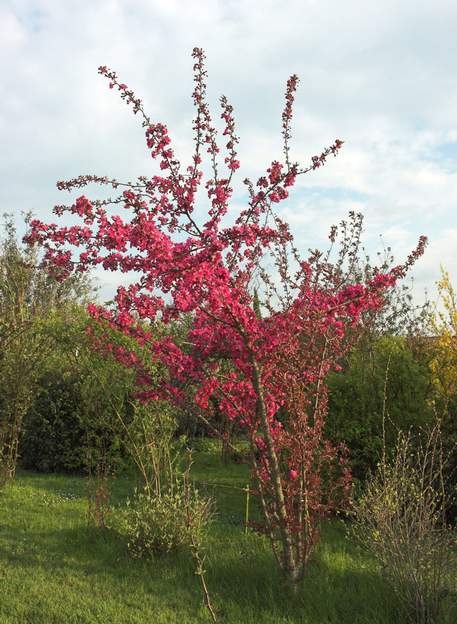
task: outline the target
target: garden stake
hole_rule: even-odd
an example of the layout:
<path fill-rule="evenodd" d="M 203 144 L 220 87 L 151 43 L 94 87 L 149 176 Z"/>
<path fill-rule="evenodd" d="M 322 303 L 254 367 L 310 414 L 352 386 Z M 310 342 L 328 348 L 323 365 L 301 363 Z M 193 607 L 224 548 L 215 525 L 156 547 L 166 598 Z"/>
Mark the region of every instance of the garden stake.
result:
<path fill-rule="evenodd" d="M 246 497 L 245 516 L 245 534 L 247 534 L 249 517 L 249 505 L 250 493 L 249 484 L 247 484 L 245 489 L 246 493 Z"/>

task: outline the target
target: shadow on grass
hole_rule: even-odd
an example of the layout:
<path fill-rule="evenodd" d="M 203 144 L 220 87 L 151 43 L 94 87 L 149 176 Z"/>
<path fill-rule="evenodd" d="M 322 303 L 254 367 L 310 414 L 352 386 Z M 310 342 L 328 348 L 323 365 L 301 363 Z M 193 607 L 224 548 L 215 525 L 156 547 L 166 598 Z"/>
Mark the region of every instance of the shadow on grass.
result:
<path fill-rule="evenodd" d="M 235 527 L 228 528 L 218 525 L 214 530 L 210 540 L 207 567 L 207 579 L 212 599 L 219 609 L 220 621 L 241 624 L 258 622 L 279 623 L 285 622 L 305 624 L 397 624 L 403 620 L 397 599 L 382 581 L 371 563 L 356 555 L 353 546 L 346 547 L 339 531 L 328 530 L 325 541 L 310 564 L 304 580 L 294 592 L 284 583 L 276 568 L 267 544 L 259 537 L 252 534 L 245 536 Z M 197 621 L 194 614 L 201 608 L 201 598 L 190 557 L 185 552 L 149 560 L 132 560 L 128 553 L 125 539 L 117 531 L 82 527 L 24 531 L 22 536 L 27 538 L 27 546 L 18 548 L 18 529 L 12 525 L 2 526 L 3 551 L 10 569 L 15 567 L 31 576 L 38 567 L 54 579 L 80 578 L 88 580 L 101 579 L 114 592 L 134 591 L 140 584 L 144 595 L 160 596 L 161 601 L 191 622 Z M 227 541 L 221 549 L 221 535 Z M 449 596 L 449 602 L 455 601 L 455 597 Z"/>
<path fill-rule="evenodd" d="M 93 600 L 94 592 L 105 596 L 107 602 L 119 602 L 123 609 L 145 609 L 145 621 L 153 621 L 154 605 L 159 602 L 160 608 L 179 614 L 183 622 L 200 622 L 195 614 L 199 611 L 201 600 L 191 561 L 183 552 L 173 556 L 158 558 L 152 561 L 134 560 L 128 554 L 126 542 L 117 532 L 86 527 L 72 528 L 59 528 L 42 531 L 33 530 L 26 533 L 27 540 L 17 539 L 17 527 L 2 527 L 2 559 L 6 563 L 9 576 L 25 579 L 24 598 L 27 594 L 27 583 L 40 578 L 46 579 L 46 588 L 60 588 L 69 592 L 69 600 L 75 600 L 70 588 L 77 587 L 80 602 L 90 604 Z"/>
<path fill-rule="evenodd" d="M 267 624 L 397 624 L 403 621 L 397 600 L 380 578 L 372 562 L 359 553 L 344 537 L 343 530 L 335 524 L 329 525 L 324 532 L 322 543 L 308 569 L 306 577 L 295 592 L 290 590 L 279 575 L 268 542 L 253 533 L 244 534 L 241 527 L 242 515 L 238 511 L 243 502 L 242 492 L 228 495 L 222 494 L 220 516 L 212 526 L 208 542 L 207 581 L 214 604 L 219 608 L 220 623 L 253 624 L 259 622 Z M 70 499 L 55 503 L 48 509 L 39 508 L 42 518 L 37 518 L 35 504 L 27 504 L 27 497 L 45 494 L 56 498 L 66 492 L 82 499 L 85 495 L 84 478 L 22 472 L 18 495 L 23 498 L 21 514 L 5 513 L 0 534 L 1 557 L 18 579 L 31 579 L 42 574 L 54 588 L 72 581 L 79 589 L 77 595 L 83 601 L 89 601 L 92 586 L 97 586 L 114 600 L 126 605 L 132 595 L 142 604 L 146 596 L 176 614 L 176 622 L 183 624 L 205 621 L 201 597 L 191 558 L 184 552 L 147 561 L 130 559 L 125 539 L 115 530 L 102 531 L 85 525 L 83 501 Z M 123 483 L 116 481 L 117 498 L 131 492 L 132 484 L 128 478 Z"/>
<path fill-rule="evenodd" d="M 310 565 L 307 576 L 296 592 L 289 590 L 276 570 L 271 553 L 263 540 L 252 534 L 244 536 L 238 528 L 218 526 L 210 539 L 207 567 L 207 579 L 214 603 L 219 607 L 221 622 L 283 622 L 353 624 L 353 623 L 388 624 L 399 621 L 395 616 L 395 605 L 389 603 L 391 597 L 373 570 L 351 567 L 350 562 L 332 564 L 331 553 L 323 551 Z M 178 613 L 188 613 L 190 622 L 202 604 L 191 558 L 185 552 L 158 558 L 151 561 L 133 560 L 128 555 L 125 539 L 113 530 L 102 531 L 89 527 L 34 529 L 19 531 L 16 525 L 2 526 L 2 549 L 10 570 L 33 577 L 38 568 L 53 580 L 77 578 L 91 583 L 96 580 L 106 584 L 110 591 L 122 593 L 129 587 L 131 592 L 140 585 L 143 593 L 158 596 L 170 608 L 176 607 Z M 227 542 L 221 549 L 221 534 Z M 176 604 L 178 594 L 182 602 Z"/>
<path fill-rule="evenodd" d="M 354 561 L 351 566 L 334 565 L 318 554 L 309 565 L 305 578 L 294 591 L 285 582 L 276 568 L 271 553 L 264 548 L 254 553 L 252 545 L 244 548 L 241 541 L 241 546 L 229 561 L 212 558 L 208 568 L 210 586 L 217 589 L 216 597 L 222 599 L 223 609 L 227 616 L 232 613 L 246 614 L 246 621 L 262 621 L 283 622 L 351 624 L 355 623 L 378 624 L 398 624 L 399 605 L 374 569 L 357 567 Z"/>

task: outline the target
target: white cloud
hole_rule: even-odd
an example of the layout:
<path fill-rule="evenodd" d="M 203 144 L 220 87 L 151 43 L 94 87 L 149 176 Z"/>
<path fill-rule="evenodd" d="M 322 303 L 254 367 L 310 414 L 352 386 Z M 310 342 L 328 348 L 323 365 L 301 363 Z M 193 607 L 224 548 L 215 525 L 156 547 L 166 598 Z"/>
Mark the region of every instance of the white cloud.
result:
<path fill-rule="evenodd" d="M 26 36 L 25 32 L 18 19 L 15 15 L 4 7 L 0 7 L 0 50 L 5 53 L 18 48 L 25 40 Z"/>
<path fill-rule="evenodd" d="M 140 123 L 97 74 L 99 64 L 111 66 L 142 97 L 152 117 L 167 122 L 185 163 L 191 148 L 192 89 L 191 48 L 196 45 L 206 48 L 208 59 L 208 95 L 214 106 L 222 92 L 234 103 L 241 138 L 240 149 L 243 173 L 255 179 L 273 158 L 281 157 L 280 122 L 286 78 L 294 71 L 301 76 L 294 126 L 293 156 L 306 161 L 336 138 L 347 140 L 340 156 L 299 182 L 300 189 L 284 210 L 305 246 L 325 241 L 329 224 L 342 218 L 350 208 L 366 213 L 367 238 L 374 247 L 381 232 L 399 259 L 407 254 L 421 232 L 432 236 L 430 247 L 415 271 L 419 285 L 436 279 L 442 261 L 457 282 L 455 217 L 457 205 L 457 149 L 442 153 L 441 147 L 457 142 L 457 85 L 455 78 L 457 4 L 453 0 L 419 4 L 411 0 L 370 3 L 354 0 L 341 3 L 330 0 L 270 0 L 246 2 L 241 0 L 65 0 L 9 0 L 0 8 L 0 68 L 3 84 L 0 112 L 1 155 L 1 210 L 31 209 L 47 219 L 52 205 L 63 201 L 54 181 L 84 173 L 111 174 L 125 180 L 151 171 L 151 161 L 146 154 Z"/>

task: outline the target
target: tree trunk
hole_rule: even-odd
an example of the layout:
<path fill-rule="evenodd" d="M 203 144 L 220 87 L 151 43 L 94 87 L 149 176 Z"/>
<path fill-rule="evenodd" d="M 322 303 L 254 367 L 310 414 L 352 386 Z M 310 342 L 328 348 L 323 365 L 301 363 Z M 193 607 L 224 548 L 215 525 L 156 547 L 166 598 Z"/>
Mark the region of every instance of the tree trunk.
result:
<path fill-rule="evenodd" d="M 273 485 L 276 510 L 279 519 L 281 540 L 283 555 L 283 570 L 287 580 L 294 584 L 299 580 L 300 574 L 300 568 L 295 559 L 292 535 L 288 527 L 288 521 L 287 512 L 282 484 L 278 458 L 274 446 L 270 431 L 264 397 L 263 386 L 261 380 L 261 370 L 253 354 L 251 352 L 251 363 L 253 371 L 253 386 L 257 396 L 257 411 L 263 427 L 268 453 L 268 457 L 270 464 L 270 472 Z"/>

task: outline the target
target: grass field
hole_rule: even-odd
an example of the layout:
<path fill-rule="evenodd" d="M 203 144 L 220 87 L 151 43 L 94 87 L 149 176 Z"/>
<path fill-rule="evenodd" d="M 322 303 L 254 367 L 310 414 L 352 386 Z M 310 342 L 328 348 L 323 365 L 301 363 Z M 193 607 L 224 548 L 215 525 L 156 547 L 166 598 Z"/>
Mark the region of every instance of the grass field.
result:
<path fill-rule="evenodd" d="M 0 624 L 190 624 L 208 622 L 191 559 L 184 553 L 146 562 L 130 559 L 124 541 L 114 531 L 101 531 L 87 526 L 84 478 L 53 475 L 44 475 L 21 471 L 13 484 L 0 494 Z M 206 569 L 209 588 L 221 622 L 233 624 L 326 624 L 400 624 L 404 621 L 394 598 L 380 579 L 373 562 L 361 554 L 347 538 L 342 523 L 332 522 L 325 527 L 323 540 L 300 591 L 293 595 L 284 587 L 274 565 L 269 547 L 264 539 L 250 531 L 243 535 L 244 492 L 226 486 L 243 487 L 247 481 L 246 467 L 238 465 L 221 466 L 216 455 L 202 451 L 197 456 L 192 476 L 216 497 L 218 514 L 211 528 Z M 116 506 L 123 505 L 134 484 L 124 477 L 113 485 L 113 501 Z"/>

